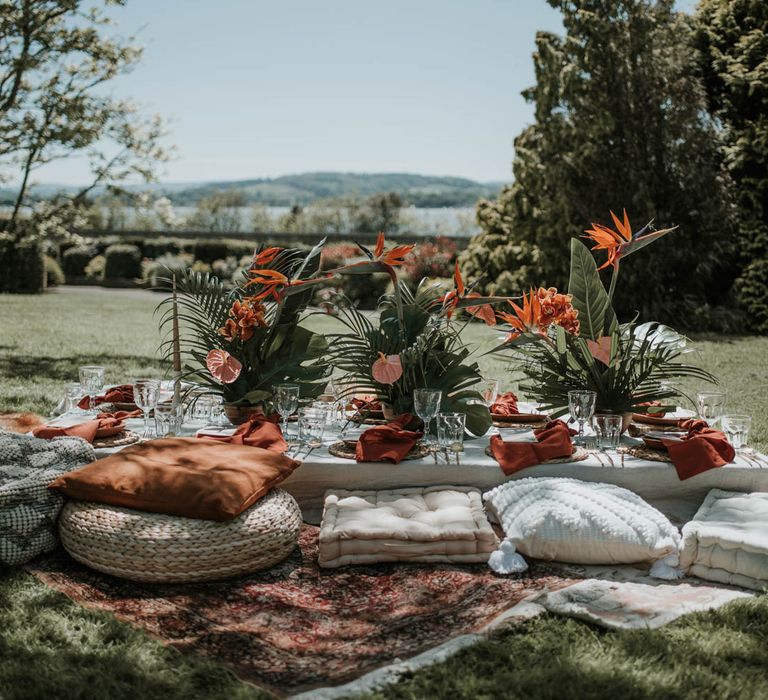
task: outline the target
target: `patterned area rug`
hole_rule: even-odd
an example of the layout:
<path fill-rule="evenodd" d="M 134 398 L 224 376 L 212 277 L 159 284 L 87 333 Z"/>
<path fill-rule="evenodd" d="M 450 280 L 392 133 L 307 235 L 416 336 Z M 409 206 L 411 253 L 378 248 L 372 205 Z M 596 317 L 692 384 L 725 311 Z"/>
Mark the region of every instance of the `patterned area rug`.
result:
<path fill-rule="evenodd" d="M 61 551 L 32 563 L 28 568 L 35 576 L 83 605 L 107 611 L 143 629 L 181 651 L 208 657 L 232 669 L 240 678 L 282 696 L 316 688 L 341 685 L 398 660 L 407 659 L 460 636 L 479 631 L 528 596 L 569 586 L 576 580 L 545 564 L 535 564 L 523 576 L 497 577 L 484 565 L 407 565 L 385 564 L 322 571 L 317 565 L 317 527 L 305 526 L 300 535 L 300 546 L 288 560 L 270 570 L 221 583 L 172 585 L 138 584 L 103 575 L 80 566 Z"/>

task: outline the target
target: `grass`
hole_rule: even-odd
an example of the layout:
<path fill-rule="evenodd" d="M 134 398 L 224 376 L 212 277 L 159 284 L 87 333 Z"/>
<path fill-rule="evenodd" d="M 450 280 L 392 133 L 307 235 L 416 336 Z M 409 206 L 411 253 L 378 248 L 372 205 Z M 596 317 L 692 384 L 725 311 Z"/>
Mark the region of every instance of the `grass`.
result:
<path fill-rule="evenodd" d="M 613 698 L 768 698 L 768 595 L 751 601 L 734 603 L 718 611 L 693 615 L 657 631 L 607 632 L 581 622 L 543 615 L 458 654 L 448 662 L 429 667 L 376 694 L 375 698 Z M 111 615 L 81 608 L 21 571 L 5 571 L 0 578 L 0 699 L 47 697 L 56 698 L 260 698 L 264 695 L 214 664 L 171 651 L 141 632 L 116 621 Z M 108 367 L 108 381 L 118 382 L 137 375 L 162 376 L 165 369 L 155 356 L 159 340 L 152 314 L 157 297 L 109 291 L 85 292 L 66 291 L 37 297 L 0 296 L 0 409 L 48 412 L 58 401 L 63 383 L 75 380 L 78 365 L 97 362 Z M 729 395 L 729 411 L 753 415 L 753 445 L 768 450 L 768 338 L 728 338 L 697 341 L 701 364 L 719 376 Z M 515 388 L 515 376 L 498 356 L 480 359 L 487 376 L 506 377 L 506 386 Z M 482 351 L 494 344 L 494 333 L 481 326 L 471 326 L 468 338 Z M 314 316 L 309 323 L 327 333 L 334 329 L 333 319 Z"/>

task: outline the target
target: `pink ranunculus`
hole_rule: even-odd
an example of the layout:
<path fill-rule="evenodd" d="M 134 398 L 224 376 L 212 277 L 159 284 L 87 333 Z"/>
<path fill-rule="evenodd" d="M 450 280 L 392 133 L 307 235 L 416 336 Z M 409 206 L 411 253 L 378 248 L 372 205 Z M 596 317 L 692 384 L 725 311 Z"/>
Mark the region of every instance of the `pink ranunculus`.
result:
<path fill-rule="evenodd" d="M 212 376 L 222 384 L 230 384 L 236 381 L 242 370 L 242 363 L 229 353 L 221 349 L 213 349 L 206 355 L 206 365 Z"/>

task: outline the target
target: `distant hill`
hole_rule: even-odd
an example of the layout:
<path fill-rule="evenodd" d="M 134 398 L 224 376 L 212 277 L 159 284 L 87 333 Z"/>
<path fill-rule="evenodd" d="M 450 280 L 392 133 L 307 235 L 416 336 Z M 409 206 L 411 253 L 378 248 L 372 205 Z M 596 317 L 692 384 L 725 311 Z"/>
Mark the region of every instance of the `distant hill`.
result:
<path fill-rule="evenodd" d="M 160 183 L 147 188 L 158 194 L 165 194 L 175 205 L 193 205 L 202 198 L 218 190 L 234 190 L 242 193 L 246 204 L 260 203 L 275 206 L 305 205 L 323 199 L 359 196 L 364 197 L 379 193 L 396 192 L 402 197 L 406 205 L 421 207 L 457 207 L 474 205 L 479 198 L 497 195 L 502 182 L 482 183 L 470 179 L 455 177 L 428 176 L 408 173 L 359 173 L 317 172 L 278 177 L 247 180 L 210 182 L 198 184 L 180 183 Z M 58 191 L 75 189 L 51 185 L 39 185 L 32 193 L 38 198 L 46 198 Z M 0 190 L 0 204 L 11 193 Z"/>

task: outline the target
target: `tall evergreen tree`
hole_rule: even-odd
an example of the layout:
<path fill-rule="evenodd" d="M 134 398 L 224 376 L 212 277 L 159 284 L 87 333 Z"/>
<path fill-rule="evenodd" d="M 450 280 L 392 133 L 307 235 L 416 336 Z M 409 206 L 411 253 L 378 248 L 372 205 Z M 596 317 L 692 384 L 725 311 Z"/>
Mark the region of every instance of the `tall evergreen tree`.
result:
<path fill-rule="evenodd" d="M 735 184 L 739 229 L 739 246 L 744 267 L 737 284 L 741 306 L 746 310 L 751 329 L 768 334 L 768 2 L 764 0 L 701 0 L 696 16 L 697 24 L 696 38 L 702 61 L 703 73 L 711 110 L 725 128 L 725 164 Z"/>
<path fill-rule="evenodd" d="M 727 188 L 720 174 L 717 131 L 707 115 L 704 92 L 690 39 L 692 34 L 690 18 L 673 10 L 673 0 L 548 0 L 562 12 L 566 36 L 539 32 L 534 57 L 536 85 L 522 94 L 535 106 L 535 121 L 515 139 L 514 183 L 504 188 L 496 201 L 481 201 L 477 217 L 483 230 L 461 257 L 464 270 L 471 277 L 484 277 L 486 293 L 515 293 L 528 286 L 542 284 L 564 287 L 568 276 L 568 238 L 581 235 L 591 221 L 610 224 L 609 210 L 627 209 L 636 231 L 654 216 L 660 227 L 679 223 L 681 228 L 647 251 L 641 262 L 630 258 L 622 268 L 622 282 L 615 301 L 620 315 L 626 318 L 638 311 L 645 318 L 674 322 L 691 328 L 713 325 L 709 305 L 723 302 L 734 276 L 730 209 L 727 202 Z"/>

